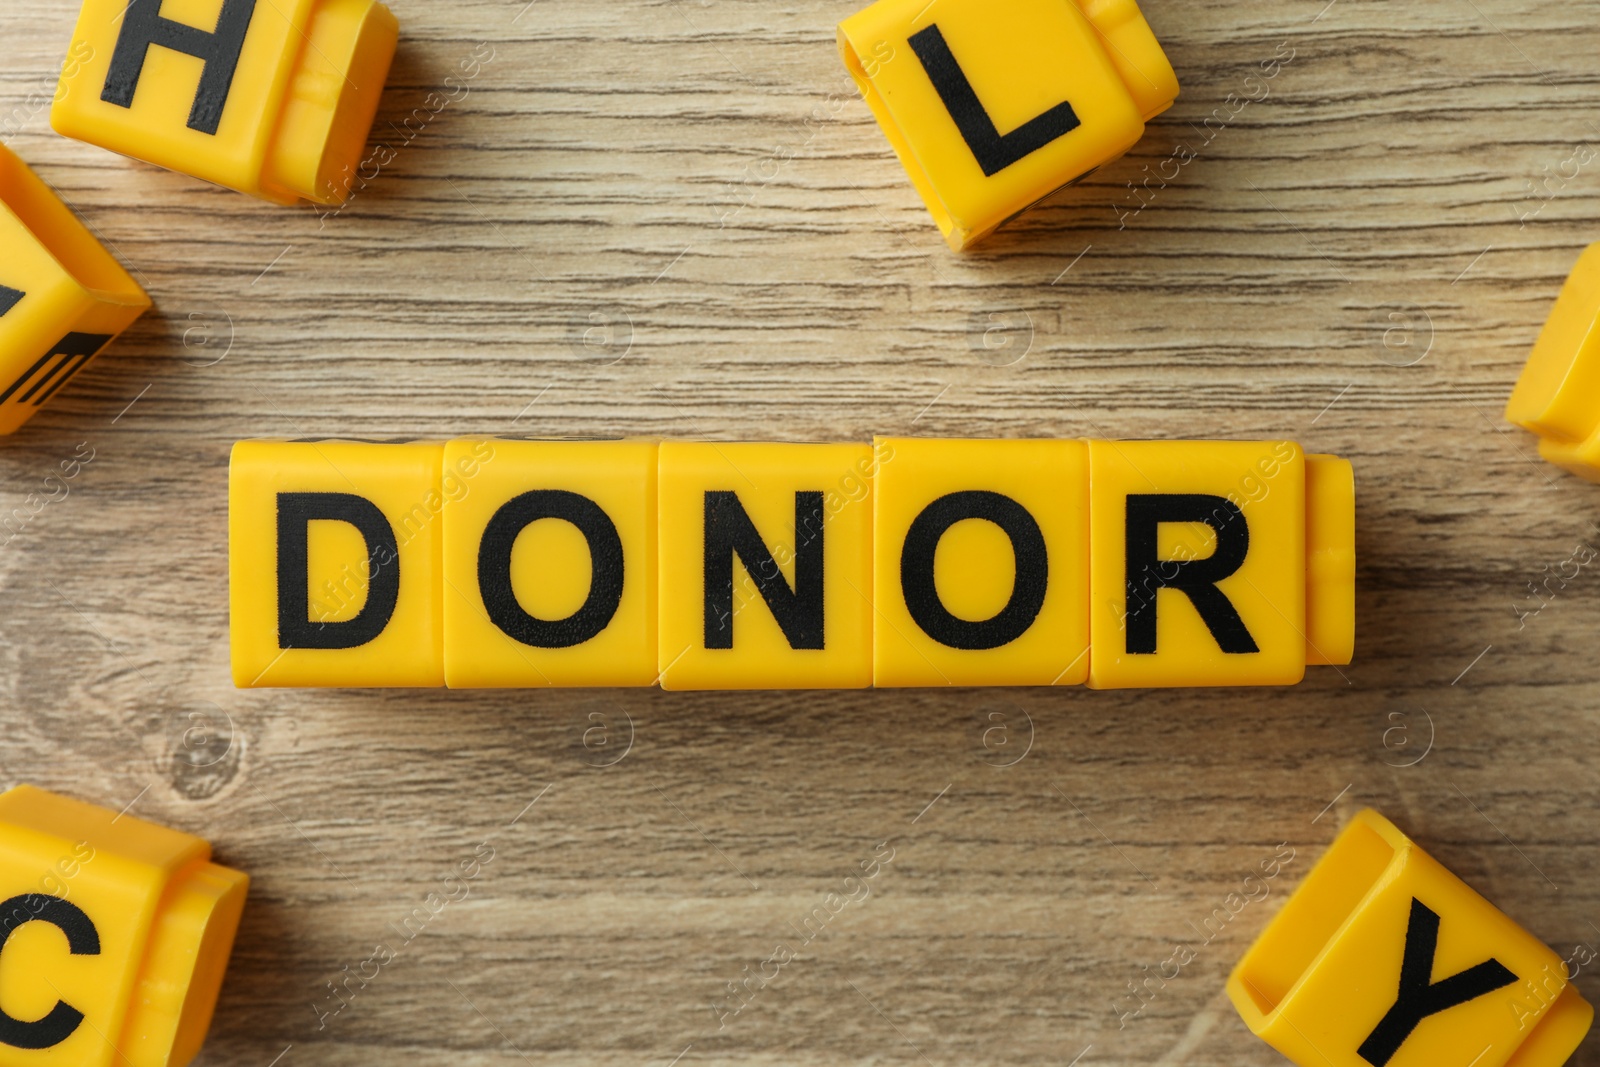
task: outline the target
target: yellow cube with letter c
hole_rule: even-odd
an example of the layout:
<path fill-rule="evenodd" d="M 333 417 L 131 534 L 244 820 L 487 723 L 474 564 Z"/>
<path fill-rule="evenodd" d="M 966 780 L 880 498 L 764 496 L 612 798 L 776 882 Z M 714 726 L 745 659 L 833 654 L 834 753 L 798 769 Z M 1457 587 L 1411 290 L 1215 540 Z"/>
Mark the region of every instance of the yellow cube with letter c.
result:
<path fill-rule="evenodd" d="M 1564 960 L 1429 856 L 1384 817 L 1369 809 L 1355 816 L 1236 967 L 1228 982 L 1228 995 L 1250 1029 L 1301 1067 L 1437 1067 L 1443 1063 L 1482 1067 L 1559 1067 L 1572 1054 L 1592 1024 L 1593 1009 L 1570 983 Z"/>
<path fill-rule="evenodd" d="M 85 0 L 51 114 L 52 125 L 61 134 L 276 203 L 293 204 L 303 199 L 327 205 L 344 202 L 373 121 L 398 38 L 398 22 L 377 0 Z"/>
<path fill-rule="evenodd" d="M 197 837 L 25 785 L 0 794 L 0 1067 L 183 1067 L 198 1053 L 210 1023 L 246 897 L 248 876 L 212 862 L 210 845 Z"/>

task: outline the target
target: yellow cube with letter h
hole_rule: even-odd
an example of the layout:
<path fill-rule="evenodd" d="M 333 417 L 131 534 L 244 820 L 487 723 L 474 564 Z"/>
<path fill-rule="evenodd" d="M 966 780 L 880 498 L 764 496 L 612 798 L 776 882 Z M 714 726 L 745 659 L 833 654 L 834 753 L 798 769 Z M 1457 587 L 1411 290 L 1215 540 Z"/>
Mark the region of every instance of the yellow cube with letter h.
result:
<path fill-rule="evenodd" d="M 398 22 L 377 0 L 84 0 L 70 55 L 76 60 L 64 70 L 50 120 L 59 133 L 276 203 L 293 204 L 302 198 L 326 205 L 344 201 L 374 117 L 398 38 Z"/>
<path fill-rule="evenodd" d="M 18 157 L 0 145 L 0 245 L 7 253 L 0 265 L 0 435 L 15 432 L 125 328 L 151 306 L 148 296 L 52 191 Z"/>
<path fill-rule="evenodd" d="M 1141 138 L 1147 121 L 1169 108 L 1179 93 L 1176 74 L 1134 0 L 880 0 L 839 25 L 839 45 L 846 65 L 951 248 L 964 249 L 1039 200 L 1125 153 Z"/>
<path fill-rule="evenodd" d="M 1559 1067 L 1573 1053 L 1592 1024 L 1593 1009 L 1569 982 L 1564 960 L 1429 856 L 1385 818 L 1370 809 L 1356 815 L 1237 966 L 1227 983 L 1230 998 L 1250 1029 L 1301 1067 L 1437 1067 L 1443 1063 L 1482 1067 Z"/>
<path fill-rule="evenodd" d="M 248 876 L 211 862 L 211 847 L 198 837 L 27 786 L 17 786 L 0 797 L 0 1067 L 183 1067 L 198 1053 L 211 1020 L 247 893 Z"/>

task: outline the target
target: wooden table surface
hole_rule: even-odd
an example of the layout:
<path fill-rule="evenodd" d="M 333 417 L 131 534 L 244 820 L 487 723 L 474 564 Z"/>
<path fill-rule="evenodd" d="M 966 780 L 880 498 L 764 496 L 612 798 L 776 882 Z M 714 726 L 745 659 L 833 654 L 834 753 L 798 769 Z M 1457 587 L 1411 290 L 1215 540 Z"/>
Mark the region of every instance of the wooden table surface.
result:
<path fill-rule="evenodd" d="M 1600 490 L 1537 462 L 1531 439 L 1501 422 L 1504 401 L 1568 268 L 1600 230 L 1600 1 L 1149 0 L 1145 9 L 1179 72 L 1184 95 L 1129 156 L 1041 206 L 965 257 L 947 251 L 842 68 L 833 29 L 852 1 L 394 0 L 404 37 L 374 135 L 395 157 L 340 214 L 273 207 L 53 135 L 44 109 L 77 14 L 73 0 L 8 0 L 0 10 L 0 133 L 81 212 L 151 292 L 157 307 L 0 452 L 0 512 L 18 507 L 60 460 L 92 451 L 93 461 L 0 552 L 0 773 L 203 834 L 255 883 L 203 1063 L 512 1065 L 895 1064 L 1271 1065 L 1284 1061 L 1247 1032 L 1222 994 L 1225 974 L 1353 810 L 1373 804 L 1560 953 L 1599 943 L 1600 575 L 1592 566 L 1543 606 L 1528 589 L 1600 537 Z M 959 436 L 1286 437 L 1354 459 L 1359 485 L 1359 642 L 1355 663 L 1288 689 L 1096 693 L 1081 689 L 804 693 L 235 691 L 228 676 L 225 497 L 229 445 L 265 435 L 444 436 L 519 432 L 864 441 L 872 432 Z M 1283 843 L 1294 862 L 1137 1015 L 1128 992 Z M 409 139 L 402 122 L 474 52 L 493 58 Z M 727 986 L 762 972 L 780 944 L 796 952 L 735 1015 Z M 802 930 L 831 892 L 854 897 L 801 949 Z M 371 976 L 339 1012 L 327 983 L 355 972 Z M 1593 1036 L 1572 1062 L 1600 1065 Z M 476 856 L 478 878 L 443 881 Z"/>

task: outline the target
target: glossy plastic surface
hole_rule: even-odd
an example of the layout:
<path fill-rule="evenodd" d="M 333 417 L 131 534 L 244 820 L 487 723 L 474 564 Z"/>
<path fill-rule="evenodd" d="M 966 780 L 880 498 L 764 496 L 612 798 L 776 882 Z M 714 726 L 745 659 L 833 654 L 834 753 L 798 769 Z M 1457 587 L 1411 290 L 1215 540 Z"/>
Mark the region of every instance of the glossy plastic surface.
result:
<path fill-rule="evenodd" d="M 0 435 L 15 432 L 108 344 L 150 306 L 149 297 L 61 201 L 15 154 L 0 144 L 0 246 L 6 253 L 0 261 Z"/>
<path fill-rule="evenodd" d="M 1134 0 L 1010 0 L 1002 5 L 985 0 L 881 0 L 839 24 L 838 39 L 843 60 L 951 248 L 964 249 L 1050 193 L 1125 153 L 1143 134 L 1145 122 L 1170 106 L 1178 94 L 1177 77 Z"/>
<path fill-rule="evenodd" d="M 881 686 L 1079 685 L 1087 678 L 1089 657 L 1086 576 L 1089 564 L 1088 447 L 1081 441 L 1019 440 L 971 441 L 881 438 L 876 442 L 874 685 Z"/>
<path fill-rule="evenodd" d="M 398 40 L 398 23 L 387 8 L 371 0 L 84 0 L 50 119 L 61 134 L 273 202 L 289 205 L 303 199 L 325 204 L 341 203 L 349 193 Z"/>
<path fill-rule="evenodd" d="M 444 453 L 444 647 L 446 684 L 456 687 L 650 686 L 657 678 L 656 499 L 657 446 L 651 441 L 573 442 L 469 439 L 449 442 Z"/>
<path fill-rule="evenodd" d="M 1589 481 L 1600 482 L 1600 242 L 1584 251 L 1561 292 L 1508 404 L 1506 419 L 1538 435 L 1543 458 Z"/>
<path fill-rule="evenodd" d="M 1454 1063 L 1488 1067 L 1558 1067 L 1567 1060 L 1591 1025 L 1594 1011 L 1567 980 L 1564 960 L 1429 856 L 1387 820 L 1369 808 L 1355 816 L 1236 967 L 1228 982 L 1228 994 L 1249 1028 L 1300 1067 L 1430 1067 Z"/>
<path fill-rule="evenodd" d="M 234 679 L 239 686 L 340 686 L 792 688 L 1089 684 L 1096 687 L 1270 685 L 1295 683 L 1309 664 L 1348 664 L 1355 642 L 1355 483 L 1349 462 L 1305 454 L 1292 442 L 1126 442 L 879 439 L 868 445 L 536 441 L 470 438 L 445 443 L 244 442 L 236 446 L 230 480 L 230 567 Z"/>
<path fill-rule="evenodd" d="M 0 984 L 0 1067 L 183 1067 L 197 1054 L 208 1029 L 247 892 L 248 876 L 210 862 L 211 847 L 199 838 L 25 785 L 0 795 L 0 930 L 5 931 Z"/>
<path fill-rule="evenodd" d="M 668 443 L 660 446 L 659 517 L 659 670 L 664 689 L 848 688 L 869 686 L 872 678 L 872 449 L 865 445 Z"/>
<path fill-rule="evenodd" d="M 1094 442 L 1089 442 L 1091 535 L 1090 596 L 1091 657 L 1089 686 L 1099 688 L 1217 685 L 1289 685 L 1302 680 L 1306 663 L 1306 466 L 1303 451 L 1293 442 Z"/>
<path fill-rule="evenodd" d="M 247 441 L 236 444 L 231 457 L 229 494 L 230 600 L 233 676 L 237 686 L 443 687 L 442 569 L 444 496 L 442 442 L 394 444 L 325 440 L 321 441 Z"/>

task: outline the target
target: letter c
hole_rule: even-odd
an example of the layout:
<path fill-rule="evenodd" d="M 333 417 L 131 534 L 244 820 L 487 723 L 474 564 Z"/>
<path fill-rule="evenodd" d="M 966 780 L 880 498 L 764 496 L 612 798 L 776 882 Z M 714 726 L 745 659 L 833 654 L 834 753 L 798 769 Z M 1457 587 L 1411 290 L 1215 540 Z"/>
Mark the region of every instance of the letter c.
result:
<path fill-rule="evenodd" d="M 15 930 L 31 921 L 41 921 L 56 926 L 66 937 L 70 953 L 74 955 L 97 955 L 101 952 L 98 932 L 91 918 L 78 907 L 62 898 L 31 893 L 12 897 L 0 905 L 0 952 Z M 83 1013 L 59 1000 L 42 1019 L 30 1022 L 21 1021 L 0 1010 L 0 1043 L 22 1049 L 47 1049 L 60 1043 L 74 1033 L 84 1018 Z"/>

